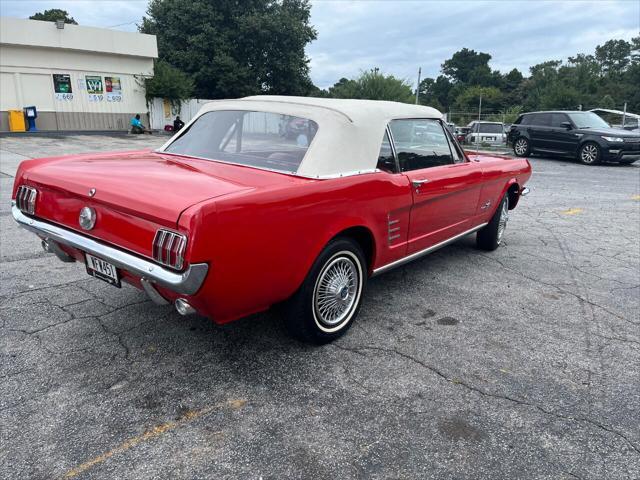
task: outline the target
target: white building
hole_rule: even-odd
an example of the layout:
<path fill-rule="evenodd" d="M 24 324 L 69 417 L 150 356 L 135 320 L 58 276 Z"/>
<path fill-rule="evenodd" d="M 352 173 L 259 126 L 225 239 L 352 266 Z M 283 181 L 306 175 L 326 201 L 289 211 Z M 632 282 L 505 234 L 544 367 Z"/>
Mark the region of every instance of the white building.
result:
<path fill-rule="evenodd" d="M 132 116 L 139 112 L 145 125 L 149 125 L 143 78 L 153 75 L 153 61 L 157 56 L 156 36 L 66 24 L 62 27 L 53 22 L 49 22 L 1 17 L 0 22 L 0 131 L 8 131 L 8 110 L 21 110 L 27 106 L 36 106 L 38 113 L 36 123 L 38 130 L 127 130 Z"/>

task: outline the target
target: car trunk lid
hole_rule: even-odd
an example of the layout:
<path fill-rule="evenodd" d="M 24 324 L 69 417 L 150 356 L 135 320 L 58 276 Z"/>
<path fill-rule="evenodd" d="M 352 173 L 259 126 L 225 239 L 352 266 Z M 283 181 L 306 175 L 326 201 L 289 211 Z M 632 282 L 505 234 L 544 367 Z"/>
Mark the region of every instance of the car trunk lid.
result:
<path fill-rule="evenodd" d="M 188 163 L 169 156 L 146 151 L 103 155 L 85 155 L 65 158 L 42 164 L 25 175 L 29 182 L 40 185 L 66 199 L 85 199 L 125 213 L 138 216 L 168 226 L 175 225 L 181 212 L 190 206 L 205 200 L 251 188 L 240 181 L 215 175 Z"/>
<path fill-rule="evenodd" d="M 305 181 L 300 178 L 278 173 L 206 160 L 147 151 L 118 153 L 78 155 L 41 160 L 32 168 L 26 166 L 20 182 L 34 186 L 39 190 L 35 216 L 75 230 L 83 234 L 150 258 L 154 235 L 159 228 L 177 229 L 181 213 L 190 207 L 205 201 L 227 195 L 238 194 L 261 188 L 277 187 L 291 183 Z M 95 208 L 97 219 L 91 231 L 82 230 L 79 224 L 79 213 L 84 206 Z"/>

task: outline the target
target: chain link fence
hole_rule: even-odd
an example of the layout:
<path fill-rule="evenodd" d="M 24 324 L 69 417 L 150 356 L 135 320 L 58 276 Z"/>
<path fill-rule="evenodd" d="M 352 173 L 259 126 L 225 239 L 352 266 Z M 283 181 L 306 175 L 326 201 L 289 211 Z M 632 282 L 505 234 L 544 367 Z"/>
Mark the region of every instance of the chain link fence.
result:
<path fill-rule="evenodd" d="M 470 122 L 479 120 L 481 121 L 500 122 L 506 124 L 512 124 L 520 113 L 515 114 L 502 111 L 484 111 L 479 115 L 477 110 L 475 111 L 452 111 L 446 112 L 447 122 L 455 124 L 457 126 L 462 127 L 467 126 Z"/>

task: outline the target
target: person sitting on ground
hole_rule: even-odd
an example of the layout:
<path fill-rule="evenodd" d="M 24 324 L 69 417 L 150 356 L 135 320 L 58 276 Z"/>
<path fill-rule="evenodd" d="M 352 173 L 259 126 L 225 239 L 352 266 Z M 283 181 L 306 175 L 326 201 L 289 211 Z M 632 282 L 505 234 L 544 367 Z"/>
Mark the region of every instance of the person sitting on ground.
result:
<path fill-rule="evenodd" d="M 174 133 L 178 131 L 183 127 L 184 127 L 185 123 L 181 120 L 179 116 L 176 116 L 176 117 L 173 123 L 173 131 Z"/>
<path fill-rule="evenodd" d="M 134 118 L 131 119 L 131 133 L 136 134 L 142 134 L 147 133 L 152 134 L 151 130 L 146 129 L 142 123 L 141 124 L 140 118 L 141 118 L 139 114 L 136 114 Z"/>

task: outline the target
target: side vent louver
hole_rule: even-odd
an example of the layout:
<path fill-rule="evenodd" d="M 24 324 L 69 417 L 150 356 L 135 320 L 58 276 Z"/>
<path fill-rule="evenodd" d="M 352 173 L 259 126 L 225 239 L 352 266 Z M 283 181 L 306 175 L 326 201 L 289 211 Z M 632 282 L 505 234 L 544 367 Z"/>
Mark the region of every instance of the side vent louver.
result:
<path fill-rule="evenodd" d="M 399 220 L 397 219 L 391 220 L 393 219 L 388 218 L 388 241 L 390 245 L 394 240 L 395 240 L 400 237 L 400 231 Z"/>
<path fill-rule="evenodd" d="M 35 209 L 37 194 L 37 189 L 23 185 L 18 187 L 16 195 L 16 206 L 22 211 L 29 214 L 35 214 Z"/>
<path fill-rule="evenodd" d="M 182 269 L 184 262 L 184 253 L 186 248 L 187 240 L 186 236 L 169 230 L 160 229 L 156 233 L 153 243 L 152 254 L 154 259 L 158 262 L 169 267 L 176 269 Z"/>

